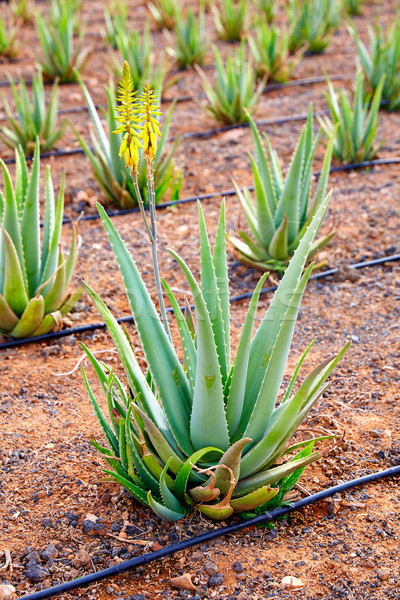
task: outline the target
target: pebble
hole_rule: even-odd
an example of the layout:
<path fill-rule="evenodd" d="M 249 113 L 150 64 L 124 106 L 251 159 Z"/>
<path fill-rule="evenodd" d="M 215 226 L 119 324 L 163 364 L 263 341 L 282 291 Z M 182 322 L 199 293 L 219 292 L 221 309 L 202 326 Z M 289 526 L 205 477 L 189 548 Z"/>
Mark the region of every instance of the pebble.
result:
<path fill-rule="evenodd" d="M 281 582 L 281 587 L 285 589 L 293 589 L 291 590 L 301 589 L 305 585 L 302 580 L 296 577 L 292 576 L 284 576 Z"/>
<path fill-rule="evenodd" d="M 205 562 L 204 567 L 205 571 L 211 576 L 216 575 L 219 571 L 219 570 L 216 564 L 209 560 Z"/>
<path fill-rule="evenodd" d="M 244 569 L 242 564 L 241 561 L 236 561 L 232 566 L 233 570 L 237 573 L 241 573 Z"/>
<path fill-rule="evenodd" d="M 30 581 L 34 583 L 38 583 L 44 580 L 49 574 L 48 570 L 40 565 L 35 563 L 31 563 L 25 571 L 25 575 Z"/>
<path fill-rule="evenodd" d="M 199 562 L 204 556 L 202 552 L 196 551 L 192 554 L 190 555 L 190 559 L 195 562 Z"/>
<path fill-rule="evenodd" d="M 383 570 L 378 571 L 377 575 L 380 580 L 383 581 L 387 580 L 390 576 L 390 571 L 385 569 L 381 569 Z"/>
<path fill-rule="evenodd" d="M 0 587 L 0 600 L 11 600 L 15 597 L 16 589 L 14 586 L 7 584 L 1 584 Z"/>
<path fill-rule="evenodd" d="M 172 586 L 178 589 L 183 589 L 191 591 L 196 591 L 196 587 L 194 585 L 192 581 L 191 576 L 189 573 L 185 573 L 181 576 L 179 576 L 171 579 L 170 582 Z"/>
<path fill-rule="evenodd" d="M 207 585 L 210 587 L 216 587 L 223 584 L 224 580 L 224 576 L 218 573 L 217 575 L 214 575 L 209 578 Z"/>
<path fill-rule="evenodd" d="M 91 563 L 91 557 L 89 553 L 85 550 L 83 549 L 79 549 L 75 555 L 74 559 L 72 561 L 73 566 L 78 569 L 86 566 Z"/>

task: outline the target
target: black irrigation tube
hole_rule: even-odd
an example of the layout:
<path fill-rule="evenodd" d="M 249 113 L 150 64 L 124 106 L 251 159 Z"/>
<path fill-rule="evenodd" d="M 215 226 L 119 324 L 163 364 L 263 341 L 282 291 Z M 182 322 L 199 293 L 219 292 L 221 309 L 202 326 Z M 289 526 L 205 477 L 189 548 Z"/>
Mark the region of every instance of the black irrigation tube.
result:
<path fill-rule="evenodd" d="M 155 551 L 146 553 L 97 572 L 91 573 L 80 578 L 57 585 L 53 587 L 20 597 L 20 600 L 44 600 L 58 595 L 65 594 L 75 589 L 98 582 L 109 577 L 116 576 L 128 571 L 175 554 L 181 551 L 242 530 L 265 522 L 272 521 L 317 502 L 352 489 L 358 487 L 387 478 L 400 475 L 400 464 L 382 471 L 375 472 L 337 485 L 320 491 L 304 498 L 288 506 L 280 507 L 247 520 L 243 520 L 193 536 Z"/>
<path fill-rule="evenodd" d="M 57 339 L 64 337 L 106 329 L 106 322 L 98 322 L 72 328 L 68 328 L 58 331 L 52 332 L 38 336 L 27 338 L 10 340 L 0 344 L 0 351 L 28 344 Z M 348 267 L 356 270 L 371 267 L 382 265 L 388 262 L 400 261 L 400 254 L 395 254 L 376 259 L 348 265 Z M 339 271 L 339 266 L 331 269 L 314 274 L 310 277 L 310 281 L 315 281 L 326 278 L 333 275 Z M 247 292 L 230 298 L 230 303 L 232 304 L 252 297 L 253 292 Z M 261 289 L 260 295 L 262 295 L 276 291 L 279 286 L 275 285 Z M 118 323 L 130 323 L 134 321 L 133 315 L 131 315 L 116 319 Z M 171 307 L 167 307 L 166 311 L 172 313 L 173 311 Z"/>

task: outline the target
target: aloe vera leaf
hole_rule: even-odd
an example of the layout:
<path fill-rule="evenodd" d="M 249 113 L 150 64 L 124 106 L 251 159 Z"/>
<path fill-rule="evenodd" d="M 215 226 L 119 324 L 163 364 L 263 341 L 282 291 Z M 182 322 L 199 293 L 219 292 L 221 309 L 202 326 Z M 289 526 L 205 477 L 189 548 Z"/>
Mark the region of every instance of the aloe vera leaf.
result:
<path fill-rule="evenodd" d="M 37 329 L 33 332 L 32 336 L 37 336 L 46 334 L 51 331 L 56 327 L 59 329 L 62 327 L 62 316 L 59 310 L 45 315 L 41 323 Z"/>
<path fill-rule="evenodd" d="M 300 196 L 300 190 L 301 176 L 303 169 L 303 163 L 305 159 L 304 150 L 306 134 L 306 128 L 303 128 L 299 141 L 290 164 L 286 179 L 275 214 L 275 225 L 278 226 L 281 222 L 285 214 L 288 220 L 288 239 L 290 240 L 295 238 L 297 234 L 299 225 L 298 207 Z"/>
<path fill-rule="evenodd" d="M 234 510 L 234 512 L 241 512 L 251 510 L 265 503 L 277 495 L 279 491 L 279 488 L 271 488 L 270 485 L 265 485 L 245 495 L 238 498 L 232 498 L 230 503 Z"/>
<path fill-rule="evenodd" d="M 270 208 L 271 214 L 275 213 L 277 202 L 277 198 L 269 164 L 266 155 L 259 132 L 253 120 L 248 112 L 246 111 L 252 132 L 256 163 L 258 167 L 268 203 Z"/>
<path fill-rule="evenodd" d="M 189 383 L 182 366 L 167 335 L 156 310 L 133 260 L 118 233 L 103 208 L 99 205 L 98 209 L 111 244 L 118 262 L 121 273 L 145 356 L 155 384 L 170 427 L 179 445 L 188 456 L 192 453 L 193 449 L 186 423 L 190 418 L 191 396 Z M 153 340 L 159 340 L 156 345 Z"/>
<path fill-rule="evenodd" d="M 260 325 L 251 344 L 248 372 L 246 380 L 245 405 L 251 404 L 258 395 L 266 366 L 269 360 L 269 355 L 277 337 L 288 303 L 296 288 L 302 273 L 304 265 L 308 255 L 309 249 L 326 211 L 329 200 L 328 196 L 321 204 L 309 227 L 303 237 L 285 272 L 280 284 Z"/>
<path fill-rule="evenodd" d="M 231 471 L 236 483 L 239 479 L 240 475 L 240 464 L 243 450 L 247 444 L 251 442 L 251 438 L 243 438 L 230 446 L 220 459 L 218 463 L 219 467 L 215 471 L 215 487 L 219 488 L 222 494 L 228 493 L 232 485 L 231 478 Z M 226 467 L 227 467 L 231 470 L 229 471 Z"/>
<path fill-rule="evenodd" d="M 65 286 L 64 293 L 71 280 L 72 276 L 73 275 L 78 257 L 81 240 L 80 236 L 77 233 L 77 229 L 74 225 L 72 228 L 72 237 L 68 256 L 65 263 Z"/>
<path fill-rule="evenodd" d="M 222 326 L 224 331 L 226 355 L 226 359 L 227 373 L 230 369 L 230 312 L 229 289 L 229 281 L 226 248 L 225 199 L 221 205 L 220 215 L 215 240 L 213 254 L 213 262 L 218 290 L 219 301 L 221 306 Z"/>
<path fill-rule="evenodd" d="M 196 372 L 197 358 L 196 348 L 186 320 L 170 288 L 166 282 L 163 279 L 162 282 L 169 298 L 177 323 L 179 331 L 184 354 L 184 362 L 186 369 L 188 378 L 191 388 L 191 392 L 193 393 Z"/>
<path fill-rule="evenodd" d="M 22 274 L 25 282 L 26 279 L 23 254 L 21 234 L 20 228 L 18 207 L 15 196 L 9 172 L 4 162 L 0 159 L 0 164 L 3 171 L 5 193 L 4 196 L 4 205 L 2 226 L 7 232 L 13 243 L 19 261 Z M 5 261 L 1 267 L 3 271 L 5 267 Z M 4 255 L 3 262 L 5 259 L 5 253 Z"/>
<path fill-rule="evenodd" d="M 240 201 L 246 220 L 251 231 L 254 236 L 258 238 L 258 226 L 257 219 L 255 213 L 255 207 L 251 197 L 248 189 L 244 187 L 243 191 L 238 187 L 237 182 L 233 179 L 233 184 L 237 195 Z"/>
<path fill-rule="evenodd" d="M 256 444 L 262 438 L 275 405 L 279 392 L 291 344 L 299 308 L 305 288 L 314 266 L 310 265 L 303 276 L 290 300 L 274 344 L 271 350 L 269 360 L 265 370 L 264 378 L 257 398 L 250 416 L 248 411 L 244 412 L 239 428 L 239 433 L 245 425 L 245 431 L 244 436 L 252 438 Z"/>
<path fill-rule="evenodd" d="M 147 494 L 147 503 L 150 508 L 155 512 L 157 516 L 164 520 L 169 521 L 177 521 L 182 519 L 186 515 L 185 511 L 181 512 L 177 512 L 170 509 L 162 505 L 161 503 L 154 499 L 150 491 Z"/>
<path fill-rule="evenodd" d="M 98 295 L 93 291 L 87 283 L 81 282 L 82 285 L 92 298 L 106 323 L 111 336 L 118 352 L 126 374 L 130 388 L 136 393 L 141 393 L 141 401 L 145 407 L 146 411 L 163 434 L 174 444 L 175 440 L 172 435 L 162 409 L 147 384 L 146 379 L 138 364 L 136 357 L 122 329 Z"/>
<path fill-rule="evenodd" d="M 0 294 L 0 330 L 4 332 L 8 332 L 12 330 L 18 322 L 18 318 L 10 307 L 2 294 Z"/>
<path fill-rule="evenodd" d="M 46 166 L 45 185 L 45 211 L 43 229 L 42 254 L 41 263 L 41 276 L 43 275 L 43 271 L 46 263 L 54 228 L 55 212 L 55 205 L 54 190 L 51 175 L 51 170 L 49 165 Z"/>
<path fill-rule="evenodd" d="M 195 450 L 207 446 L 216 446 L 226 450 L 229 446 L 229 438 L 226 420 L 220 369 L 214 337 L 209 315 L 202 293 L 186 263 L 175 253 L 171 249 L 170 252 L 180 265 L 190 287 L 195 306 L 197 326 L 197 363 L 195 385 L 190 423 L 190 437 Z"/>
<path fill-rule="evenodd" d="M 175 496 L 170 490 L 166 482 L 166 476 L 172 457 L 166 463 L 163 468 L 160 476 L 159 485 L 161 496 L 163 501 L 167 508 L 177 513 L 180 513 L 184 510 L 179 501 Z"/>
<path fill-rule="evenodd" d="M 272 486 L 280 481 L 282 478 L 287 476 L 299 469 L 304 467 L 313 462 L 321 458 L 321 455 L 317 452 L 315 452 L 297 461 L 289 461 L 276 467 L 261 471 L 249 477 L 243 478 L 238 482 L 233 495 L 234 496 L 233 501 L 236 497 L 240 498 L 244 495 L 253 491 L 255 487 L 257 488 L 267 485 Z"/>
<path fill-rule="evenodd" d="M 87 378 L 85 369 L 82 367 L 83 378 L 92 404 L 94 408 L 95 412 L 103 431 L 106 438 L 115 456 L 119 456 L 119 441 L 107 420 L 104 414 L 97 401 L 90 384 Z"/>
<path fill-rule="evenodd" d="M 249 359 L 251 340 L 260 292 L 265 281 L 268 276 L 266 272 L 260 279 L 254 291 L 246 316 L 239 342 L 238 347 L 233 366 L 229 392 L 226 404 L 226 413 L 229 431 L 231 440 L 239 425 L 243 408 L 243 404 L 246 382 L 246 377 Z"/>
<path fill-rule="evenodd" d="M 15 314 L 19 317 L 22 315 L 29 301 L 29 298 L 25 287 L 25 283 L 17 251 L 13 242 L 7 231 L 3 227 L 2 232 L 5 254 L 5 271 L 3 289 L 3 294 L 6 301 Z"/>
<path fill-rule="evenodd" d="M 44 316 L 44 300 L 42 296 L 36 296 L 30 299 L 19 321 L 9 335 L 16 338 L 22 338 L 29 337 L 39 326 Z"/>
<path fill-rule="evenodd" d="M 284 260 L 289 257 L 288 242 L 288 219 L 285 214 L 282 222 L 276 230 L 272 238 L 268 247 L 268 253 L 271 258 L 278 260 Z"/>
<path fill-rule="evenodd" d="M 211 452 L 215 453 L 222 453 L 222 451 L 215 447 L 205 447 L 192 454 L 183 464 L 176 475 L 173 491 L 176 496 L 183 502 L 186 491 L 187 483 L 193 470 L 193 466 L 206 455 Z"/>
<path fill-rule="evenodd" d="M 55 211 L 55 215 L 54 226 L 45 263 L 42 270 L 42 274 L 40 282 L 41 285 L 46 284 L 42 290 L 42 293 L 45 297 L 52 284 L 52 279 L 51 279 L 57 268 L 59 256 L 59 251 L 61 235 L 64 206 L 64 193 L 65 177 L 62 173 L 60 186 L 60 190 Z"/>
<path fill-rule="evenodd" d="M 302 364 L 306 357 L 308 353 L 314 344 L 315 342 L 315 337 L 314 339 L 304 352 L 297 365 L 287 388 L 284 396 L 282 400 L 282 405 L 289 398 L 296 380 L 300 369 Z"/>
<path fill-rule="evenodd" d="M 256 239 L 263 247 L 267 248 L 273 236 L 276 227 L 273 215 L 270 209 L 268 200 L 259 169 L 252 156 L 250 154 L 250 159 L 253 172 L 255 195 L 255 199 L 257 226 L 257 234 Z"/>
<path fill-rule="evenodd" d="M 36 142 L 32 169 L 23 210 L 21 222 L 21 232 L 24 258 L 27 277 L 28 292 L 31 297 L 34 294 L 39 283 L 40 275 L 40 228 L 39 205 L 40 161 L 40 147 L 39 140 L 37 137 Z"/>
<path fill-rule="evenodd" d="M 150 506 L 148 501 L 146 492 L 142 488 L 130 481 L 125 477 L 123 477 L 119 474 L 105 469 L 104 472 L 109 474 L 139 502 L 147 506 Z"/>
<path fill-rule="evenodd" d="M 208 313 L 211 324 L 219 364 L 219 368 L 222 385 L 224 387 L 230 366 L 227 361 L 227 341 L 225 335 L 225 330 L 222 312 L 221 302 L 215 269 L 211 252 L 204 216 L 200 202 L 198 202 L 198 206 L 200 237 L 201 277 L 201 291 Z M 227 270 L 221 276 L 227 280 Z M 223 291 L 228 294 L 228 302 L 229 300 L 229 291 L 225 287 Z"/>
<path fill-rule="evenodd" d="M 23 151 L 21 147 L 15 150 L 16 173 L 15 182 L 15 199 L 17 204 L 17 208 L 19 217 L 21 217 L 23 210 L 29 183 L 29 175 L 25 157 Z"/>
<path fill-rule="evenodd" d="M 95 128 L 96 134 L 99 140 L 102 149 L 109 163 L 112 162 L 112 157 L 110 151 L 110 145 L 100 119 L 97 112 L 94 104 L 86 86 L 80 77 L 78 75 L 78 81 L 82 89 L 88 108 L 90 117 Z"/>
<path fill-rule="evenodd" d="M 48 313 L 53 312 L 60 308 L 62 304 L 65 295 L 66 281 L 65 265 L 61 251 L 59 255 L 59 260 L 58 264 L 57 271 L 52 279 L 51 286 L 45 296 L 45 312 Z"/>
<path fill-rule="evenodd" d="M 233 514 L 233 508 L 229 503 L 225 503 L 225 499 L 219 503 L 214 505 L 206 504 L 202 504 L 198 506 L 198 510 L 213 520 L 218 520 L 222 521 L 228 518 Z"/>

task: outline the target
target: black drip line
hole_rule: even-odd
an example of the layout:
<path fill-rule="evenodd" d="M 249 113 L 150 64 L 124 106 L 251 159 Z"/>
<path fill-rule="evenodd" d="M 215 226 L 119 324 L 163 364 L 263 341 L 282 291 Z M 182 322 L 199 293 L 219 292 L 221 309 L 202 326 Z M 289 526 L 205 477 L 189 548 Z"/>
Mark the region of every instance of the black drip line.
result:
<path fill-rule="evenodd" d="M 369 483 L 400 475 L 400 464 L 382 471 L 375 472 L 331 487 L 304 498 L 288 506 L 283 506 L 247 520 L 243 520 L 190 537 L 177 543 L 172 544 L 153 552 L 149 552 L 125 561 L 103 570 L 89 574 L 74 580 L 62 583 L 53 587 L 20 597 L 20 600 L 43 600 L 58 595 L 65 594 L 74 589 L 95 583 L 109 577 L 116 576 L 128 571 L 175 554 L 181 551 L 242 530 L 263 523 L 272 521 L 320 501 L 351 489 L 365 485 Z"/>
<path fill-rule="evenodd" d="M 57 339 L 64 337 L 86 333 L 106 329 L 106 322 L 98 322 L 71 328 L 67 328 L 59 331 L 55 331 L 45 334 L 28 338 L 10 340 L 0 344 L 0 351 L 28 344 Z M 359 270 L 368 267 L 373 267 L 400 260 L 400 253 L 375 259 L 348 265 L 348 268 Z M 339 271 L 339 266 L 328 270 L 313 274 L 309 279 L 311 281 L 317 281 L 333 275 Z M 229 302 L 232 304 L 252 297 L 253 292 L 248 292 L 231 297 Z M 116 319 L 118 323 L 133 323 L 135 318 L 131 315 Z M 278 286 L 274 285 L 261 289 L 260 295 L 271 293 L 277 290 Z M 173 313 L 172 306 L 165 309 L 169 313 Z"/>

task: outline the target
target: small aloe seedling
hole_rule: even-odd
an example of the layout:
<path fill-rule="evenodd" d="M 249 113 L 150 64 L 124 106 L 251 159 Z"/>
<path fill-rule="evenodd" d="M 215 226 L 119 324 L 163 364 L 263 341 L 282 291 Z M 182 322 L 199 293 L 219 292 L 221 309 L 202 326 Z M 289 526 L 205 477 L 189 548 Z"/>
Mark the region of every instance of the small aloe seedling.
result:
<path fill-rule="evenodd" d="M 170 250 L 182 270 L 190 289 L 195 307 L 195 320 L 188 309 L 184 316 L 168 284 L 163 283 L 172 305 L 181 338 L 184 359 L 183 364 L 166 331 L 134 262 L 113 224 L 100 206 L 99 211 L 121 272 L 147 366 L 147 374 L 141 370 L 132 343 L 97 293 L 84 283 L 106 323 L 124 368 L 127 388 L 108 366 L 99 362 L 88 348 L 83 348 L 93 366 L 107 400 L 109 419 L 104 415 L 84 370 L 83 374 L 88 393 L 103 430 L 108 447 L 91 440 L 110 467 L 104 471 L 133 495 L 135 499 L 148 506 L 163 520 L 177 521 L 196 508 L 211 519 L 224 520 L 233 514 L 268 506 L 272 499 L 282 500 L 283 495 L 295 484 L 306 466 L 322 456 L 315 448 L 316 443 L 331 436 L 291 439 L 311 409 L 327 388 L 326 380 L 349 346 L 348 342 L 336 356 L 331 356 L 319 365 L 298 385 L 297 378 L 300 366 L 312 345 L 304 353 L 287 388 L 278 400 L 300 303 L 312 266 L 302 273 L 314 237 L 327 207 L 328 198 L 319 207 L 303 236 L 278 289 L 253 338 L 259 296 L 266 274 L 261 277 L 251 300 L 235 355 L 231 359 L 229 292 L 225 243 L 225 212 L 222 206 L 213 252 L 210 247 L 204 216 L 199 202 L 201 286 L 197 283 L 190 269 L 181 257 Z"/>
<path fill-rule="evenodd" d="M 330 117 L 319 117 L 320 124 L 328 139 L 334 137 L 333 150 L 333 155 L 343 162 L 360 162 L 374 158 L 381 145 L 373 146 L 379 123 L 379 109 L 385 77 L 383 76 L 372 98 L 370 94 L 365 97 L 365 91 L 363 75 L 361 71 L 357 73 L 353 107 L 351 105 L 347 94 L 344 90 L 336 93 L 330 80 L 326 79 L 330 93 L 325 94 L 328 101 L 331 113 Z"/>
<path fill-rule="evenodd" d="M 4 178 L 4 195 L 0 190 L 0 219 L 2 227 L 0 249 L 0 332 L 5 335 L 20 338 L 44 334 L 61 325 L 63 317 L 69 312 L 81 295 L 80 288 L 71 296 L 67 295 L 67 289 L 74 271 L 80 244 L 80 240 L 74 225 L 68 258 L 64 257 L 60 247 L 64 200 L 64 182 L 62 178 L 60 193 L 55 202 L 50 166 L 46 170 L 46 186 L 44 223 L 42 237 L 40 223 L 39 206 L 40 148 L 37 140 L 31 175 L 29 175 L 22 148 L 16 151 L 16 182 L 13 188 L 10 175 L 4 162 L 0 160 Z"/>
<path fill-rule="evenodd" d="M 82 31 L 77 42 L 74 41 L 73 20 L 69 18 L 67 10 L 61 14 L 58 26 L 51 23 L 47 24 L 40 13 L 37 13 L 36 18 L 38 35 L 44 58 L 39 60 L 45 78 L 52 81 L 59 79 L 60 83 L 68 83 L 76 81 L 78 73 L 83 69 L 87 62 L 91 51 L 90 47 L 83 48 L 83 44 L 84 32 Z"/>
<path fill-rule="evenodd" d="M 176 16 L 177 10 L 177 6 L 175 0 L 154 0 L 154 2 L 148 2 L 147 6 L 151 14 L 154 21 L 159 28 L 160 29 L 173 29 L 175 25 Z"/>
<path fill-rule="evenodd" d="M 219 37 L 225 41 L 240 41 L 245 31 L 248 17 L 248 4 L 247 0 L 222 0 L 221 10 L 214 4 L 213 9 L 215 23 Z"/>
<path fill-rule="evenodd" d="M 400 110 L 400 73 L 399 69 L 400 61 L 400 19 L 397 19 L 388 31 L 385 38 L 382 28 L 378 26 L 372 27 L 368 25 L 369 41 L 369 52 L 361 40 L 354 26 L 349 26 L 349 30 L 356 44 L 359 62 L 363 71 L 369 87 L 372 92 L 376 91 L 384 75 L 385 79 L 382 92 L 382 101 L 385 105 L 385 109 L 394 110 Z"/>
<path fill-rule="evenodd" d="M 265 85 L 265 79 L 256 86 L 256 73 L 253 67 L 246 59 L 244 42 L 243 41 L 234 54 L 227 57 L 226 68 L 223 63 L 222 59 L 215 46 L 213 48 L 216 66 L 216 80 L 212 86 L 202 70 L 198 69 L 203 81 L 203 87 L 209 102 L 207 112 L 218 121 L 227 124 L 245 122 L 248 118 L 248 113 L 253 111 Z"/>
<path fill-rule="evenodd" d="M 253 57 L 257 72 L 260 77 L 265 77 L 266 81 L 273 80 L 279 83 L 284 83 L 288 81 L 293 70 L 297 66 L 304 54 L 306 47 L 300 48 L 296 53 L 291 54 L 289 50 L 290 34 L 286 31 L 280 30 L 273 25 L 269 26 L 265 23 L 260 23 L 256 28 L 255 33 L 255 37 L 249 36 L 248 40 L 250 49 Z"/>
<path fill-rule="evenodd" d="M 193 11 L 189 8 L 187 11 L 186 19 L 182 14 L 177 13 L 174 31 L 175 43 L 175 48 L 170 49 L 171 54 L 175 57 L 179 67 L 184 69 L 195 64 L 202 65 L 207 49 L 205 36 L 204 17 L 204 8 L 200 9 L 198 20 L 196 21 Z"/>
<path fill-rule="evenodd" d="M 118 150 L 122 142 L 122 133 L 115 135 L 111 132 L 117 129 L 115 94 L 113 88 L 106 88 L 108 110 L 104 113 L 109 131 L 105 131 L 94 104 L 86 87 L 81 80 L 82 89 L 85 97 L 93 127 L 91 134 L 93 150 L 75 130 L 79 141 L 86 155 L 89 159 L 95 176 L 106 196 L 112 203 L 123 208 L 134 206 L 138 204 L 139 200 L 129 172 L 123 160 L 118 157 Z M 158 143 L 154 163 L 154 190 L 157 204 L 168 194 L 170 200 L 178 200 L 181 187 L 182 178 L 181 169 L 176 167 L 173 159 L 179 142 L 176 138 L 167 151 L 167 138 L 174 105 L 173 103 L 166 117 L 162 135 Z M 147 182 L 147 164 L 141 149 L 139 149 L 138 186 L 145 203 L 148 203 Z"/>
<path fill-rule="evenodd" d="M 21 77 L 18 88 L 12 79 L 8 77 L 13 94 L 16 110 L 16 116 L 13 112 L 6 98 L 4 98 L 4 107 L 9 127 L 2 127 L 0 131 L 0 137 L 8 146 L 13 148 L 21 146 L 26 154 L 33 154 L 36 146 L 36 140 L 39 139 L 40 151 L 46 151 L 51 149 L 64 133 L 66 126 L 66 122 L 62 122 L 57 128 L 58 108 L 58 81 L 54 83 L 47 107 L 42 74 L 40 68 L 38 73 L 32 77 L 32 99 L 30 99 L 27 87 Z"/>
<path fill-rule="evenodd" d="M 116 47 L 124 61 L 128 62 L 132 79 L 136 90 L 142 90 L 147 81 L 159 97 L 161 97 L 164 82 L 169 66 L 163 54 L 157 57 L 157 65 L 153 48 L 149 23 L 147 23 L 142 33 L 138 32 L 127 32 L 124 27 L 116 27 L 115 41 Z M 120 61 L 113 53 L 112 58 L 115 74 L 120 74 Z"/>
<path fill-rule="evenodd" d="M 11 11 L 15 19 L 22 21 L 24 23 L 28 23 L 33 19 L 36 9 L 35 4 L 35 0 L 11 0 L 10 5 Z"/>
<path fill-rule="evenodd" d="M 8 59 L 14 59 L 18 53 L 19 49 L 18 34 L 18 28 L 9 21 L 7 23 L 4 16 L 0 16 L 0 55 Z"/>
<path fill-rule="evenodd" d="M 331 39 L 333 32 L 340 20 L 342 7 L 340 2 L 331 2 L 331 0 L 303 0 L 303 2 L 298 2 L 295 0 L 289 0 L 288 11 L 291 35 L 290 38 L 290 50 L 293 52 L 305 45 L 309 53 L 321 53 L 326 49 Z"/>
<path fill-rule="evenodd" d="M 333 137 L 328 143 L 319 180 L 314 193 L 311 193 L 312 169 L 313 162 L 320 135 L 313 139 L 313 128 L 312 109 L 311 104 L 307 122 L 302 132 L 285 179 L 283 178 L 278 159 L 270 144 L 268 137 L 264 135 L 269 154 L 264 150 L 261 138 L 253 120 L 249 117 L 254 143 L 255 155 L 250 157 L 254 180 L 255 192 L 255 203 L 246 187 L 242 192 L 234 181 L 235 187 L 254 240 L 243 231 L 239 231 L 240 239 L 229 235 L 229 240 L 239 254 L 240 260 L 262 270 L 284 271 L 297 248 L 308 226 L 321 205 L 326 201 L 325 197 L 332 155 Z M 309 250 L 310 257 L 330 241 L 334 233 L 334 231 L 313 243 Z"/>
<path fill-rule="evenodd" d="M 345 0 L 344 6 L 346 11 L 348 15 L 354 16 L 358 16 L 362 15 L 362 12 L 364 0 Z"/>

